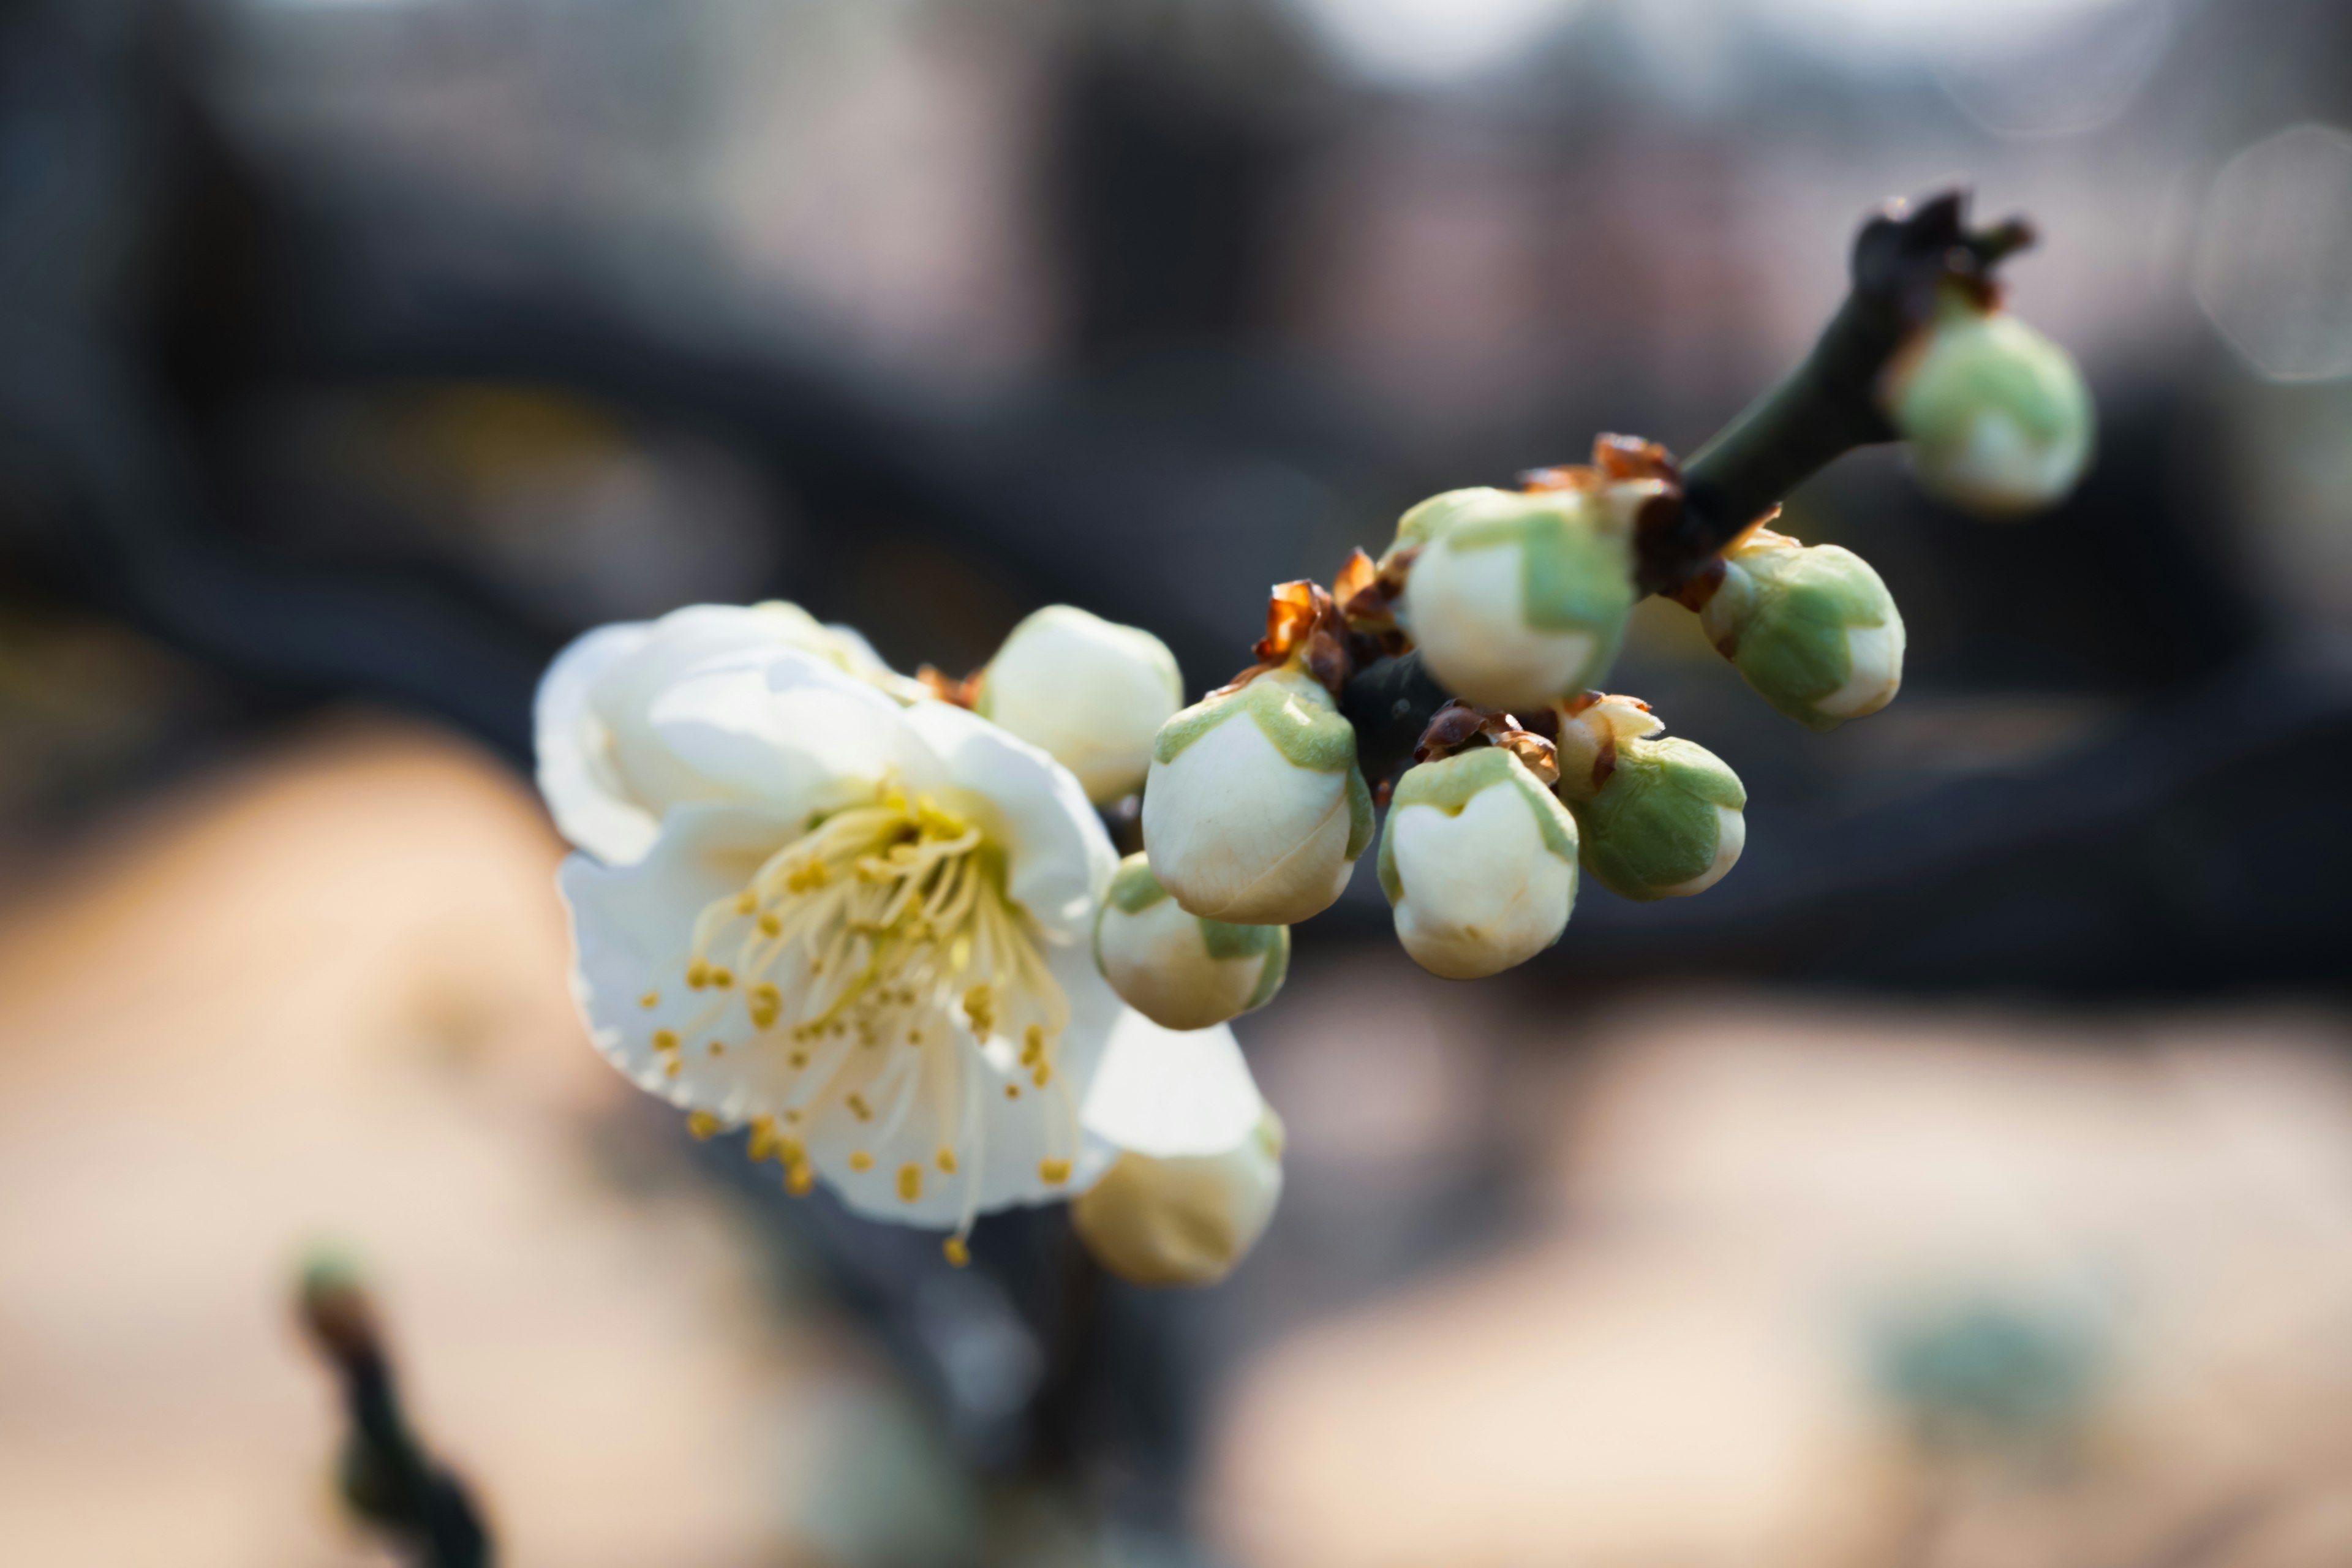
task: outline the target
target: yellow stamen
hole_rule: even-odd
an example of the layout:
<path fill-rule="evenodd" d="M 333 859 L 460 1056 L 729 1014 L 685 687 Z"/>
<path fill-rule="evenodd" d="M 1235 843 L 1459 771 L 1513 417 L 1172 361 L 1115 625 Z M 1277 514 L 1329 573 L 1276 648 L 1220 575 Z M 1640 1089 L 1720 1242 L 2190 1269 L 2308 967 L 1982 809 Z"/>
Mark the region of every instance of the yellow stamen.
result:
<path fill-rule="evenodd" d="M 921 1195 L 923 1178 L 922 1168 L 918 1164 L 909 1163 L 902 1166 L 898 1174 L 898 1191 L 901 1200 L 910 1204 L 919 1201 Z"/>
<path fill-rule="evenodd" d="M 698 990 L 704 988 L 709 982 L 709 966 L 699 958 L 689 963 L 685 977 L 688 987 Z"/>
<path fill-rule="evenodd" d="M 723 1124 L 719 1117 L 709 1111 L 698 1110 L 688 1114 L 688 1125 L 690 1134 L 698 1141 L 709 1140 L 723 1130 Z"/>
<path fill-rule="evenodd" d="M 936 1163 L 941 1173 L 951 1175 L 956 1174 L 958 1168 L 957 1158 L 953 1151 L 943 1147 L 936 1154 Z"/>
<path fill-rule="evenodd" d="M 961 1237 L 950 1237 L 944 1241 L 942 1249 L 945 1259 L 951 1266 L 959 1268 L 967 1267 L 971 1260 L 969 1247 Z"/>
<path fill-rule="evenodd" d="M 786 1191 L 793 1197 L 804 1197 L 814 1189 L 815 1179 L 813 1168 L 805 1163 L 788 1165 L 785 1179 Z"/>
<path fill-rule="evenodd" d="M 867 1151 L 854 1151 L 848 1157 L 848 1165 L 853 1172 L 862 1173 L 870 1170 L 874 1163 L 872 1155 Z"/>
<path fill-rule="evenodd" d="M 652 1009 L 657 1005 L 660 1000 L 658 991 L 649 990 L 640 997 L 640 1006 L 646 1009 Z"/>
<path fill-rule="evenodd" d="M 679 1045 L 679 1038 L 674 1031 L 667 1029 L 656 1030 L 652 1037 L 652 1047 L 658 1052 L 667 1052 L 677 1049 Z"/>
<path fill-rule="evenodd" d="M 1038 1169 L 1040 1179 L 1049 1185 L 1058 1185 L 1068 1181 L 1072 1172 L 1072 1163 L 1066 1159 L 1046 1159 L 1041 1161 Z"/>

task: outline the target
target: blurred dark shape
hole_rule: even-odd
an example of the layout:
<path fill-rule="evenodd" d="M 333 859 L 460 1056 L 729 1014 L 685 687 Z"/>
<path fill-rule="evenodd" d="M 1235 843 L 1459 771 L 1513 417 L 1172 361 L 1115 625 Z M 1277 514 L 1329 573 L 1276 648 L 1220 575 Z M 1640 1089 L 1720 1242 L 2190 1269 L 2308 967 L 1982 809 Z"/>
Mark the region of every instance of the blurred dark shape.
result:
<path fill-rule="evenodd" d="M 350 1426 L 338 1466 L 340 1494 L 355 1517 L 420 1568 L 486 1568 L 495 1559 L 488 1532 L 461 1479 L 434 1461 L 407 1424 L 372 1300 L 355 1268 L 341 1257 L 320 1255 L 305 1266 L 298 1299 L 302 1324 L 340 1378 Z"/>

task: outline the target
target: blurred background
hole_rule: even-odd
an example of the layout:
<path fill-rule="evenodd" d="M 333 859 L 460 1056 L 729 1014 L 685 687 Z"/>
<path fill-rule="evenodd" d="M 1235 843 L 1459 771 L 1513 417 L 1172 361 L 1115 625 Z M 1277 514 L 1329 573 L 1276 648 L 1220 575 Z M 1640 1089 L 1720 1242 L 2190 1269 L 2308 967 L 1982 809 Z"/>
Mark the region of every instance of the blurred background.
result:
<path fill-rule="evenodd" d="M 418 1424 L 476 1488 L 511 1563 L 604 1564 L 2267 1568 L 2352 1562 L 2352 5 L 2323 0 L 19 0 L 0 9 L 0 1561 L 229 1567 L 385 1562 L 334 1507 L 335 1396 L 291 1326 L 287 1284 L 306 1245 L 334 1237 L 368 1260 Z M 1603 429 L 1693 448 L 1801 354 L 1843 292 L 1846 246 L 1873 204 L 1959 180 L 2045 237 L 2008 268 L 2013 306 L 2083 361 L 2102 410 L 2097 467 L 2055 514 L 1993 526 L 1923 500 L 1891 449 L 1853 455 L 1793 499 L 1788 527 L 1873 561 L 1911 628 L 1906 690 L 1885 714 L 1816 738 L 1756 702 L 1677 607 L 1650 601 L 1613 681 L 1736 766 L 1751 790 L 1746 859 L 1705 899 L 1634 907 L 1591 888 L 1552 954 L 1475 988 L 1432 981 L 1396 951 L 1371 878 L 1300 934 L 1290 987 L 1239 1031 L 1293 1144 L 1276 1228 L 1228 1286 L 1181 1298 L 1076 1284 L 1058 1214 L 991 1221 L 960 1274 L 923 1238 L 793 1204 L 729 1142 L 697 1146 L 587 1050 L 565 997 L 556 842 L 527 784 L 529 695 L 549 654 L 583 627 L 698 601 L 786 597 L 862 627 L 894 661 L 971 668 L 1028 608 L 1067 600 L 1160 634 L 1197 694 L 1246 663 L 1272 581 L 1329 573 L 1423 494 L 1581 457 Z"/>

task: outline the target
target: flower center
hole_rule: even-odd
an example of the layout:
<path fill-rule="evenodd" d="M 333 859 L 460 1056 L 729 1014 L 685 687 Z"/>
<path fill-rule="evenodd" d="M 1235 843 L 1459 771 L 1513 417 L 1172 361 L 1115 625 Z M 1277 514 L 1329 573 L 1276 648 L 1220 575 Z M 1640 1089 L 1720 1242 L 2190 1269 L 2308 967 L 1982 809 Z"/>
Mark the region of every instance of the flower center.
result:
<path fill-rule="evenodd" d="M 782 1113 L 786 1129 L 799 1129 L 837 1107 L 873 1129 L 872 1143 L 890 1143 L 929 1082 L 941 1142 L 928 1162 L 941 1175 L 968 1183 L 961 1237 L 976 1211 L 984 1152 L 983 1087 L 1007 1100 L 1059 1088 L 1069 1155 L 1076 1152 L 1076 1106 L 1054 1073 L 1054 1048 L 1068 1022 L 1068 1005 L 1005 889 L 1005 858 L 973 819 L 887 784 L 875 803 L 837 812 L 768 858 L 738 893 L 711 901 L 697 917 L 684 984 L 708 1000 L 688 1030 L 714 1054 L 739 1044 L 782 1053 L 789 1086 Z M 809 1185 L 804 1148 L 790 1131 L 768 1141 L 796 1191 Z M 901 1198 L 919 1201 L 927 1174 L 921 1163 L 906 1163 L 891 1174 Z M 1069 1158 L 1046 1158 L 1042 1173 L 1047 1182 L 1067 1179 Z M 853 1172 L 871 1170 L 874 1159 L 863 1147 L 849 1157 Z"/>

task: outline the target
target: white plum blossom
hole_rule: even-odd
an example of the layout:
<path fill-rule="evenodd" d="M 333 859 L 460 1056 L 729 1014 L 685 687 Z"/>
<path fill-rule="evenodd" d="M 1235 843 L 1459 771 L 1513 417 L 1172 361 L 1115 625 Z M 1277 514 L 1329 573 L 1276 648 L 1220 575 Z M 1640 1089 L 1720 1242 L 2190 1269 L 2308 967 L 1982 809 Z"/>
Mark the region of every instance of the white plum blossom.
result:
<path fill-rule="evenodd" d="M 1129 1146 L 1157 1155 L 1222 1155 L 1240 1142 L 1264 1110 L 1229 1029 L 1171 1033 L 1123 1005 L 1096 972 L 1088 938 L 1118 858 L 1072 773 L 1036 748 L 951 703 L 900 700 L 822 654 L 753 632 L 739 614 L 698 608 L 651 625 L 592 632 L 558 658 L 541 694 L 541 728 L 566 749 L 541 770 L 557 821 L 580 847 L 560 877 L 574 937 L 573 994 L 597 1047 L 642 1087 L 692 1112 L 698 1131 L 750 1126 L 755 1152 L 782 1160 L 795 1192 L 822 1181 L 860 1213 L 955 1232 L 950 1258 L 979 1212 L 1081 1193 Z"/>
<path fill-rule="evenodd" d="M 1276 994 L 1286 976 L 1290 951 L 1289 928 L 1278 925 L 1237 925 L 1191 915 L 1174 901 L 1139 852 L 1124 859 L 1097 913 L 1094 942 L 1097 967 L 1121 998 L 1163 1026 L 1192 1030 L 1222 1023 L 1264 1005 Z"/>
<path fill-rule="evenodd" d="M 1238 924 L 1295 924 L 1335 902 L 1372 836 L 1373 815 L 1370 791 L 1356 763 L 1356 734 L 1328 690 L 1302 668 L 1294 665 L 1259 674 L 1239 688 L 1216 693 L 1171 718 L 1158 734 L 1141 813 L 1141 833 L 1153 871 L 1181 908 L 1192 914 Z"/>
<path fill-rule="evenodd" d="M 567 647 L 541 681 L 533 709 L 539 784 L 560 829 L 570 841 L 611 864 L 636 860 L 652 846 L 666 811 L 684 804 L 744 797 L 760 787 L 742 764 L 759 761 L 705 731 L 707 745 L 680 748 L 662 740 L 656 717 L 675 731 L 692 728 L 677 689 L 679 675 L 701 662 L 725 654 L 777 647 L 800 649 L 834 669 L 908 703 L 928 697 L 920 684 L 893 672 L 854 629 L 821 625 L 797 605 L 780 601 L 751 605 L 689 605 L 650 622 L 612 624 L 586 634 Z M 719 695 L 707 683 L 694 689 L 695 701 Z"/>
<path fill-rule="evenodd" d="M 1049 753 L 1071 770 L 1096 805 L 1113 804 L 1140 788 L 1150 763 L 1153 739 L 1161 725 L 1183 705 L 1181 677 L 1174 658 L 1160 640 L 1142 629 L 1113 623 L 1072 605 L 1051 605 L 1033 613 L 1017 626 L 982 673 L 974 710 Z"/>
<path fill-rule="evenodd" d="M 1400 942 L 1421 966 L 1446 979 L 1481 979 L 1523 963 L 1558 942 L 1572 911 L 1578 878 L 1578 829 L 1568 811 L 1510 751 L 1488 745 L 1411 767 L 1395 785 L 1377 866 Z"/>

